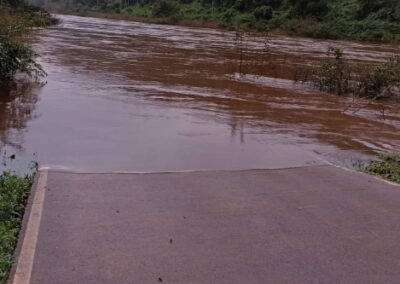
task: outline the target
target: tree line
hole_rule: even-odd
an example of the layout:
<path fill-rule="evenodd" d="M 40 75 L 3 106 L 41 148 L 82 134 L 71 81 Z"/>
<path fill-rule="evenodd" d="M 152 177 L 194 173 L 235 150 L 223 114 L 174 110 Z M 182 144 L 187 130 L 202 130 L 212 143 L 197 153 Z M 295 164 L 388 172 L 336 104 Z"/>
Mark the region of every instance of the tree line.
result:
<path fill-rule="evenodd" d="M 278 28 L 293 34 L 313 37 L 363 40 L 376 41 L 397 41 L 400 36 L 400 0 L 29 0 L 32 4 L 49 7 L 57 7 L 57 11 L 68 12 L 96 11 L 106 13 L 127 13 L 139 16 L 158 18 L 169 18 L 174 20 L 187 19 L 219 22 L 223 27 L 234 28 L 239 26 L 255 30 L 269 30 Z"/>

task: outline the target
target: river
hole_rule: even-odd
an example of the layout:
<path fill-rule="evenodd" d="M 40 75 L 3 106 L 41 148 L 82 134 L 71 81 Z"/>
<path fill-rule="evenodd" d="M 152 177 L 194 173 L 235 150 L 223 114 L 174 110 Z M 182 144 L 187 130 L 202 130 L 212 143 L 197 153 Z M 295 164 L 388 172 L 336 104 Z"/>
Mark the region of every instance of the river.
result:
<path fill-rule="evenodd" d="M 380 151 L 400 151 L 400 120 L 399 107 L 392 103 L 345 98 L 319 92 L 305 85 L 293 82 L 294 74 L 301 66 L 308 65 L 325 54 L 329 46 L 342 47 L 348 59 L 367 64 L 382 61 L 396 52 L 396 46 L 271 36 L 267 40 L 268 50 L 264 52 L 265 38 L 244 38 L 242 45 L 248 54 L 262 55 L 264 63 L 260 72 L 238 72 L 238 64 L 248 68 L 252 66 L 251 60 L 245 56 L 242 63 L 238 63 L 238 44 L 234 34 L 219 30 L 160 25 L 114 20 L 58 15 L 61 21 L 59 25 L 35 31 L 32 41 L 33 47 L 40 56 L 38 60 L 47 72 L 47 84 L 42 87 L 22 84 L 9 90 L 1 90 L 0 103 L 0 138 L 3 155 L 14 159 L 3 158 L 7 167 L 19 168 L 31 160 L 37 160 L 41 167 L 86 172 L 153 172 L 158 171 L 270 169 L 322 164 L 326 162 L 352 167 Z"/>

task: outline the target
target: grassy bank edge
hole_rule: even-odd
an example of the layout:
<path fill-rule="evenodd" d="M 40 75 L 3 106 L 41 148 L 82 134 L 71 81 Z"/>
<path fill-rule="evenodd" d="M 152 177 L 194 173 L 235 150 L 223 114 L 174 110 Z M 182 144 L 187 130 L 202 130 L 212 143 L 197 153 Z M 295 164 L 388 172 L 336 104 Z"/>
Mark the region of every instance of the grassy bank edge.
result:
<path fill-rule="evenodd" d="M 361 172 L 381 178 L 394 183 L 400 184 L 400 154 L 392 153 L 384 153 L 379 155 L 376 159 L 369 161 L 366 166 L 360 168 Z"/>
<path fill-rule="evenodd" d="M 35 178 L 36 173 L 30 174 L 31 175 L 20 176 L 7 172 L 0 175 L 0 284 L 6 283 L 12 266 L 14 261 L 14 253 L 17 247 L 18 240 L 23 222 L 23 218 L 28 201 Z"/>

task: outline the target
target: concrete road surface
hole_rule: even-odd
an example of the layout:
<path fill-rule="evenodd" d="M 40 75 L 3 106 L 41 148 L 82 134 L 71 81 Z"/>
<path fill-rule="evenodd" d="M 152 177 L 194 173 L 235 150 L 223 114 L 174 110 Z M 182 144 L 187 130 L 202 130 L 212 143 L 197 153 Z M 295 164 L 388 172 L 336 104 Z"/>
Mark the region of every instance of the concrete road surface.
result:
<path fill-rule="evenodd" d="M 43 284 L 86 283 L 286 283 L 400 283 L 400 187 L 383 182 L 371 177 L 332 166 L 312 166 L 307 167 L 277 170 L 197 172 L 144 174 L 81 174 L 50 171 L 41 172 L 32 195 L 17 253 L 18 263 L 12 272 L 11 283 L 38 283 Z"/>

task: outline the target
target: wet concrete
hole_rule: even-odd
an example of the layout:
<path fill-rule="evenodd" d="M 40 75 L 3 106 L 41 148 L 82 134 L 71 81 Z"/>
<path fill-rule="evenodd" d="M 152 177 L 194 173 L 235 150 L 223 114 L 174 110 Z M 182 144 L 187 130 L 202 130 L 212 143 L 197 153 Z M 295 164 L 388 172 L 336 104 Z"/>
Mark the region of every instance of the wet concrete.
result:
<path fill-rule="evenodd" d="M 42 217 L 30 283 L 160 283 L 167 283 L 400 283 L 399 241 L 400 233 L 400 188 L 368 176 L 331 166 L 310 167 L 276 170 L 141 174 L 78 174 L 50 171 L 48 175 Z"/>
<path fill-rule="evenodd" d="M 316 40 L 275 36 L 268 38 L 268 53 L 264 50 L 265 37 L 244 38 L 243 74 L 239 74 L 239 50 L 234 34 L 217 30 L 154 25 L 122 21 L 68 16 L 60 16 L 62 24 L 43 30 L 38 30 L 31 40 L 36 51 L 41 55 L 39 59 L 48 73 L 46 86 L 27 92 L 19 90 L 10 91 L 21 95 L 16 96 L 5 90 L 1 90 L 0 107 L 0 142 L 8 156 L 16 154 L 17 160 L 9 162 L 14 169 L 18 163 L 24 165 L 32 159 L 37 160 L 41 166 L 95 172 L 126 171 L 157 171 L 202 169 L 221 170 L 278 168 L 319 164 L 321 159 L 348 166 L 379 151 L 398 151 L 400 147 L 400 116 L 398 107 L 390 103 L 348 99 L 319 93 L 304 85 L 294 83 L 295 70 L 323 56 L 329 46 L 340 46 L 350 59 L 366 64 L 385 60 L 397 51 L 396 46 Z"/>

